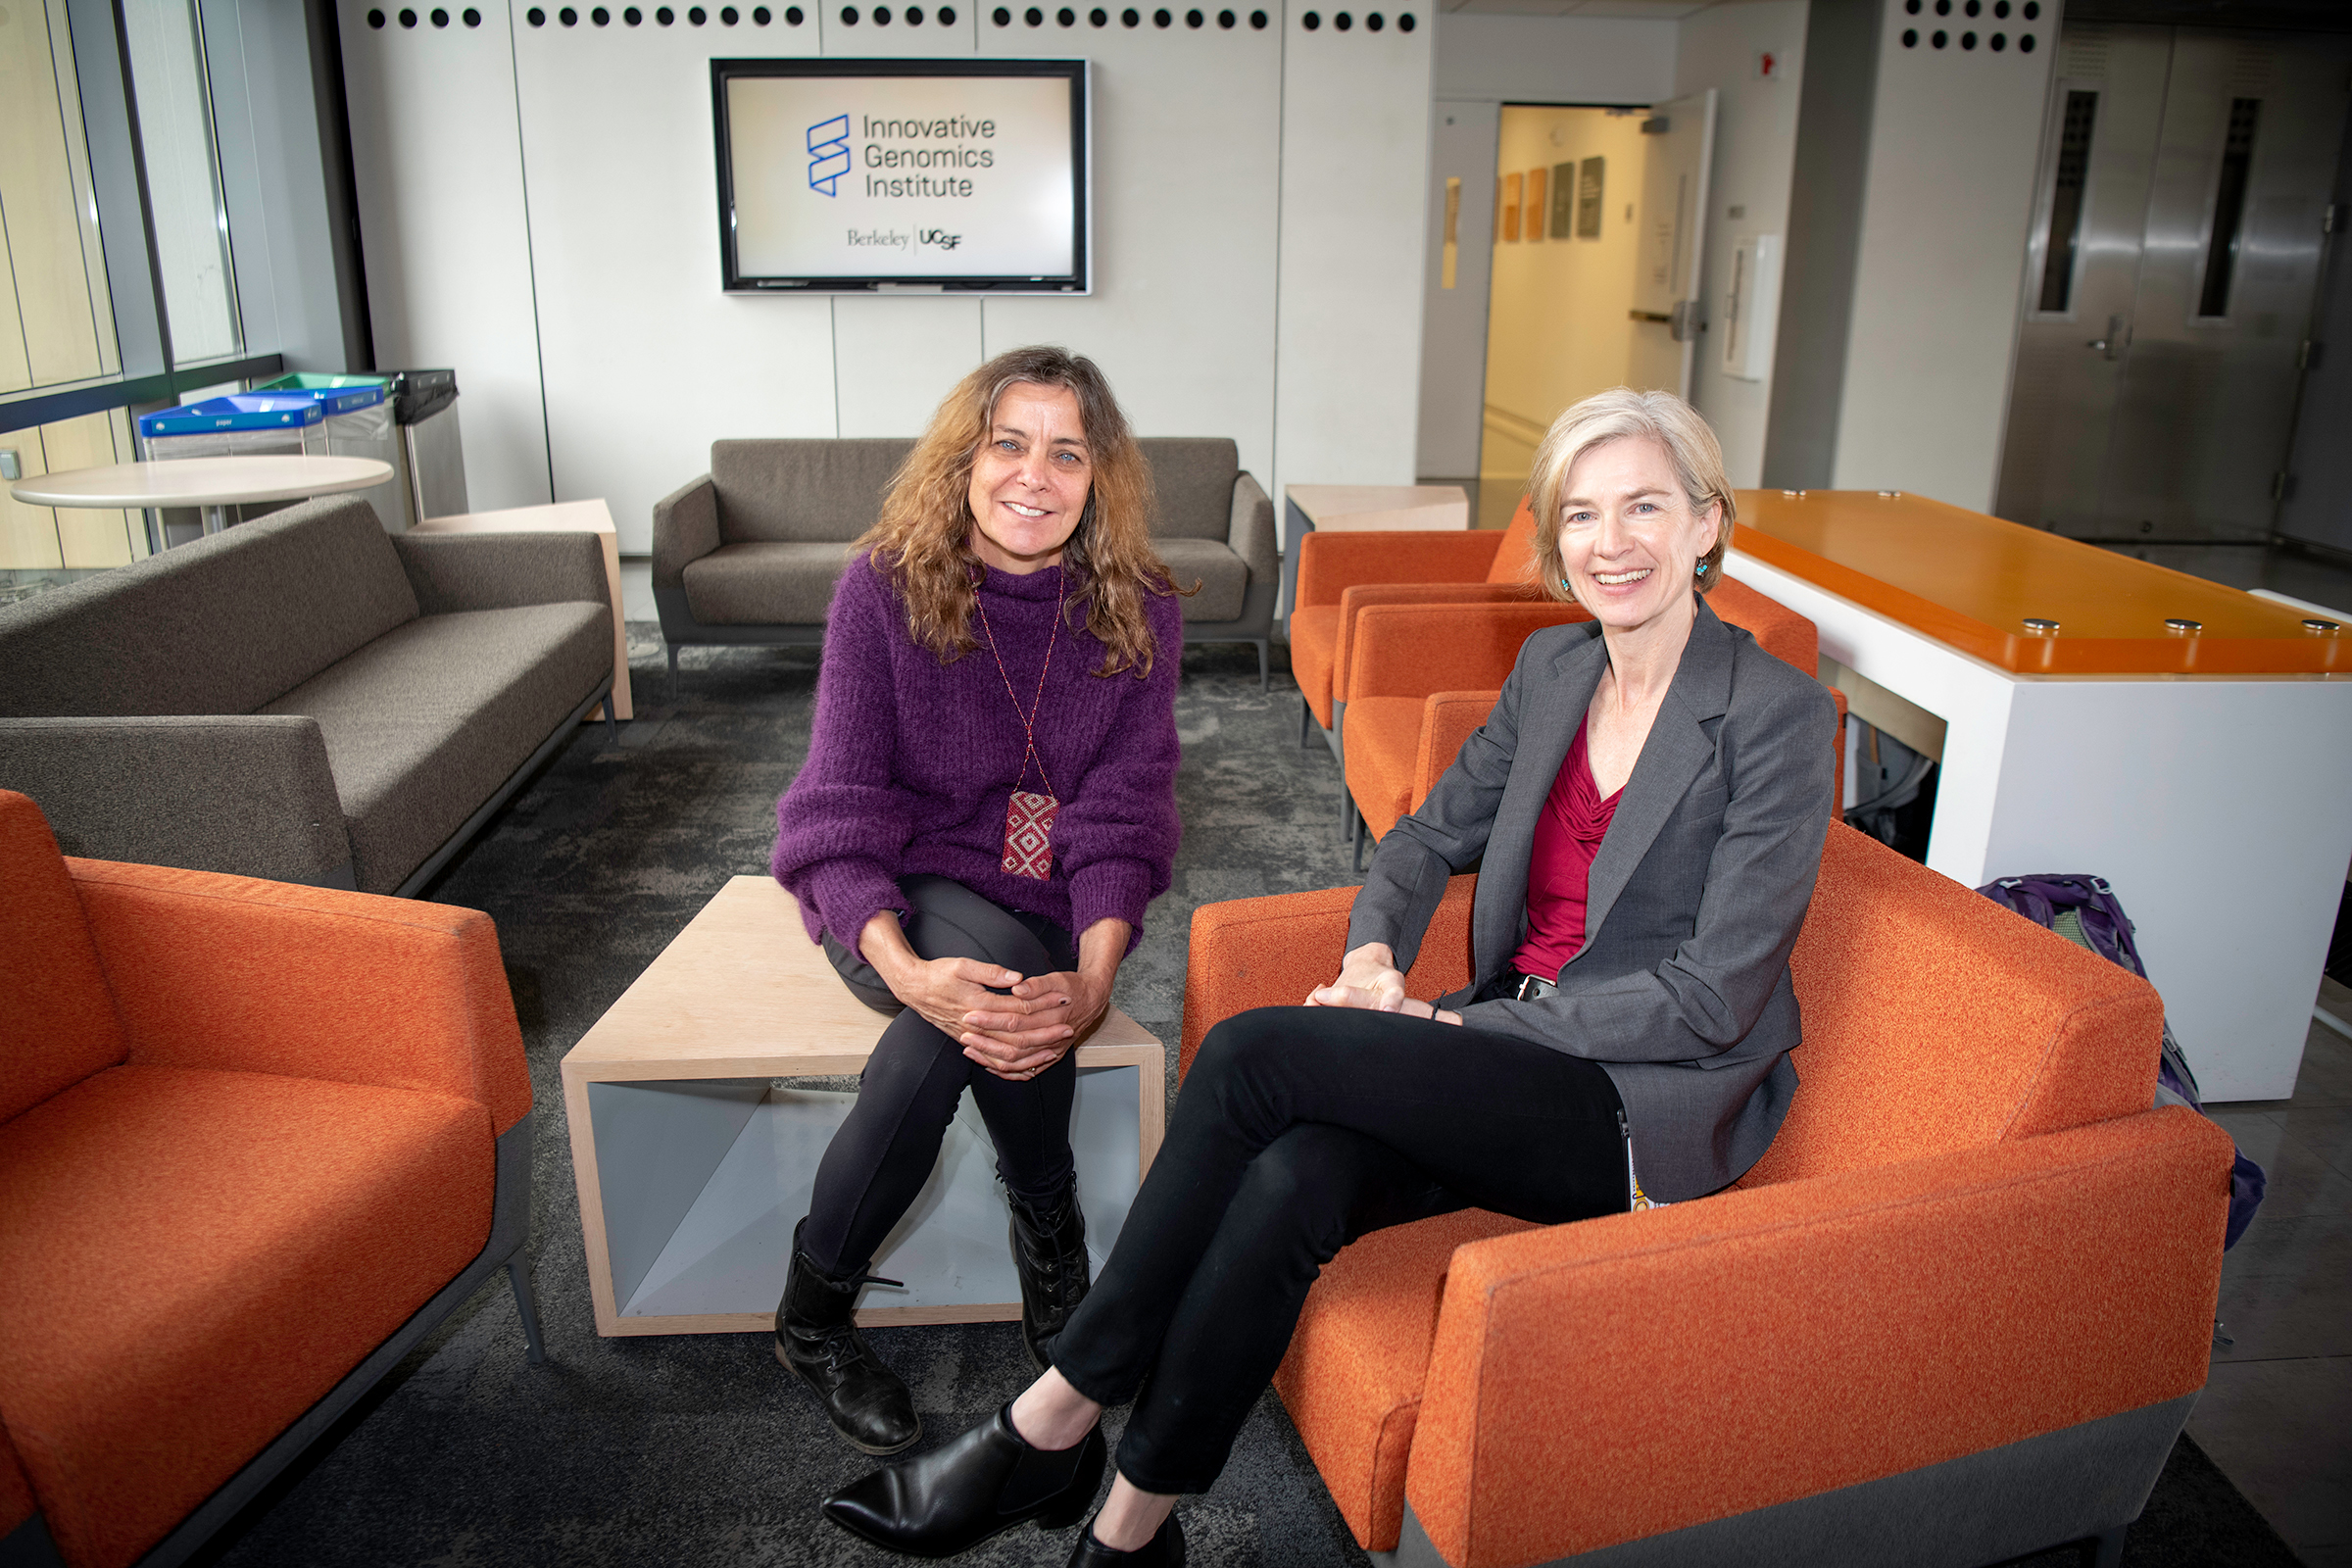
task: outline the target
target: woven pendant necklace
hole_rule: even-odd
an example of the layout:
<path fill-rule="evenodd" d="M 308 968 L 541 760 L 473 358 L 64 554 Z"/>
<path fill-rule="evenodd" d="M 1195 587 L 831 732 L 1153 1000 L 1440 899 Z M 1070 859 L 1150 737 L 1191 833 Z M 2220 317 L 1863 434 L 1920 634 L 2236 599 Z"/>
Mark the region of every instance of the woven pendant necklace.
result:
<path fill-rule="evenodd" d="M 1024 758 L 1008 805 L 1002 867 L 1006 873 L 1038 880 L 1049 879 L 1052 865 L 1051 828 L 1059 808 L 1034 743 L 1034 730 L 1063 613 L 1067 571 L 1058 584 L 1054 621 L 1036 694 L 1024 714 L 977 591 L 974 605 L 1005 689 L 1024 733 Z M 1032 762 L 1039 774 L 1041 792 L 1031 792 L 1024 787 Z"/>

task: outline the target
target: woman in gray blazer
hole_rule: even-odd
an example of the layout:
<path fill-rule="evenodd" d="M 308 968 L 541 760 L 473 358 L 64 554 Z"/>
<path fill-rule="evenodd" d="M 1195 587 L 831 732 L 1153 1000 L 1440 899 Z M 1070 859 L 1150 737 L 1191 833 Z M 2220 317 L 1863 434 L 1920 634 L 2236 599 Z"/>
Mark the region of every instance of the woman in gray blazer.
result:
<path fill-rule="evenodd" d="M 1590 609 L 1593 622 L 1542 630 L 1527 641 L 1492 713 L 1422 806 L 1383 839 L 1353 911 L 1342 972 L 1298 1007 L 1258 1009 L 1219 1023 L 1202 1042 L 1163 1146 L 1099 1282 L 1054 1344 L 1053 1368 L 990 1421 L 927 1455 L 872 1474 L 825 1501 L 828 1517 L 874 1542 L 926 1556 L 950 1555 L 1022 1521 L 1073 1525 L 1093 1498 L 1106 1456 L 1098 1422 L 1103 1406 L 1134 1400 L 1107 1502 L 1074 1548 L 1072 1564 L 1182 1563 L 1175 1495 L 1206 1491 L 1281 1357 L 1319 1267 L 1365 1231 L 1473 1205 L 1549 1225 L 1710 1193 L 1733 1182 L 1763 1154 L 1794 1095 L 1799 1017 L 1788 963 L 1812 892 L 1831 809 L 1833 705 L 1826 691 L 1705 607 L 1730 540 L 1735 504 L 1712 431 L 1678 397 L 1618 389 L 1569 409 L 1540 447 L 1529 486 L 1547 591 Z M 1406 998 L 1403 977 L 1450 875 L 1477 867 L 1473 985 L 1433 1004 Z"/>

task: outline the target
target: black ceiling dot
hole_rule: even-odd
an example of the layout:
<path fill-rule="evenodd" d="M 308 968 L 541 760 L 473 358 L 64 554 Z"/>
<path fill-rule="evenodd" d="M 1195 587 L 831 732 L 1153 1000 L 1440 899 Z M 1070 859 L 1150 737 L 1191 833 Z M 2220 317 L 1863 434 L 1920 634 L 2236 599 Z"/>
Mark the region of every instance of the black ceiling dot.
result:
<path fill-rule="evenodd" d="M 1109 23 L 1109 17 L 1106 11 L 1099 7 L 1089 11 L 1088 19 L 1091 25 L 1098 28 L 1107 26 Z"/>
<path fill-rule="evenodd" d="M 1011 20 L 1011 15 L 1007 8 L 1000 6 L 993 11 L 992 18 L 996 25 L 1001 27 L 1009 26 Z"/>
<path fill-rule="evenodd" d="M 1124 27 L 1133 28 L 1139 25 L 1141 21 L 1140 13 L 1135 8 L 1126 8 L 1120 14 L 1120 22 Z"/>
<path fill-rule="evenodd" d="M 800 6 L 795 5 L 787 8 L 784 14 L 788 24 L 796 27 L 802 25 L 805 20 L 805 14 Z"/>
<path fill-rule="evenodd" d="M 690 24 L 696 26 L 704 25 L 707 20 L 707 14 L 704 8 L 695 5 L 687 11 L 687 19 Z"/>
<path fill-rule="evenodd" d="M 2018 46 L 2021 52 L 2030 53 L 2035 49 L 2035 39 L 2034 34 L 2027 33 L 2019 35 Z"/>
<path fill-rule="evenodd" d="M 1366 16 L 1365 23 L 1368 29 L 1376 32 L 1381 30 L 1386 23 L 1381 13 L 1373 13 Z"/>
<path fill-rule="evenodd" d="M 1062 7 L 1056 13 L 1055 19 L 1058 24 L 1064 27 L 1069 27 L 1075 25 L 1077 19 L 1075 11 L 1067 7 Z"/>
<path fill-rule="evenodd" d="M 404 28 L 414 28 L 417 24 L 417 17 L 416 11 L 409 9 L 404 9 L 398 14 L 401 24 Z"/>
<path fill-rule="evenodd" d="M 888 25 L 892 20 L 891 9 L 883 5 L 872 8 L 869 14 L 871 20 L 875 25 Z"/>
<path fill-rule="evenodd" d="M 1036 7 L 1030 7 L 1024 13 L 1023 18 L 1028 26 L 1035 27 L 1042 25 L 1045 19 L 1042 10 Z"/>
<path fill-rule="evenodd" d="M 1414 30 L 1417 23 L 1413 15 L 1407 13 L 1399 15 L 1396 24 L 1400 30 L 1408 33 Z"/>
<path fill-rule="evenodd" d="M 1965 0 L 1963 9 L 1966 16 L 1974 18 L 1980 15 L 1982 9 L 1981 0 Z"/>
<path fill-rule="evenodd" d="M 546 14 L 543 9 L 534 6 L 526 14 L 526 21 L 534 27 L 544 26 L 546 19 Z"/>
<path fill-rule="evenodd" d="M 723 25 L 732 26 L 737 24 L 740 19 L 740 13 L 732 5 L 721 9 L 719 13 L 719 19 Z"/>
<path fill-rule="evenodd" d="M 1172 24 L 1173 17 L 1171 12 L 1163 8 L 1155 10 L 1152 14 L 1152 21 L 1155 27 L 1166 28 Z"/>
<path fill-rule="evenodd" d="M 558 19 L 562 25 L 568 27 L 575 25 L 578 20 L 578 14 L 574 8 L 566 6 L 561 9 L 558 14 Z"/>
<path fill-rule="evenodd" d="M 1217 15 L 1217 24 L 1221 29 L 1231 30 L 1236 24 L 1238 20 L 1234 12 L 1230 10 L 1221 10 Z"/>
<path fill-rule="evenodd" d="M 840 12 L 840 20 L 846 25 L 856 25 L 859 19 L 859 13 L 857 7 L 851 6 L 845 6 Z"/>
<path fill-rule="evenodd" d="M 1349 30 L 1353 24 L 1351 13 L 1342 12 L 1335 15 L 1334 22 L 1335 26 L 1342 31 Z"/>
<path fill-rule="evenodd" d="M 953 7 L 940 7 L 934 13 L 935 20 L 938 24 L 944 26 L 951 26 L 955 24 L 956 18 L 956 14 Z"/>
<path fill-rule="evenodd" d="M 1972 51 L 1976 48 L 1978 41 L 1977 34 L 1973 31 L 1963 32 L 1961 39 L 1961 45 L 1963 49 Z"/>
<path fill-rule="evenodd" d="M 2021 15 L 2028 21 L 2037 20 L 2040 14 L 2040 7 L 2037 0 L 2026 0 L 2021 9 Z"/>
<path fill-rule="evenodd" d="M 609 25 L 611 21 L 611 14 L 608 8 L 599 6 L 593 9 L 590 14 L 590 21 L 599 27 Z"/>
<path fill-rule="evenodd" d="M 462 14 L 462 20 L 468 28 L 477 28 L 481 24 L 481 14 L 477 9 L 467 8 Z"/>
<path fill-rule="evenodd" d="M 919 7 L 906 7 L 901 13 L 902 19 L 909 25 L 920 25 L 924 20 L 924 11 Z"/>
<path fill-rule="evenodd" d="M 1995 52 L 2002 52 L 2006 49 L 2007 39 L 2004 33 L 1996 32 L 1991 34 L 1988 40 L 1989 47 Z"/>
<path fill-rule="evenodd" d="M 1186 13 L 1185 20 L 1188 27 L 1197 29 L 1202 25 L 1205 20 L 1202 13 L 1196 8 Z"/>
<path fill-rule="evenodd" d="M 665 27 L 673 24 L 675 21 L 675 13 L 671 7 L 663 6 L 657 9 L 655 13 L 655 19 L 658 24 Z"/>
<path fill-rule="evenodd" d="M 622 14 L 622 19 L 625 24 L 633 27 L 641 24 L 643 21 L 643 14 L 639 8 L 632 6 L 625 9 Z"/>
<path fill-rule="evenodd" d="M 769 24 L 773 19 L 773 14 L 766 6 L 760 6 L 753 11 L 752 16 L 755 24 L 763 27 Z"/>
<path fill-rule="evenodd" d="M 1317 30 L 1321 24 L 1321 19 L 1318 13 L 1310 10 L 1304 14 L 1301 20 L 1303 28 L 1309 31 Z"/>
<path fill-rule="evenodd" d="M 379 9 L 368 11 L 367 18 L 368 24 L 371 28 L 380 29 L 385 25 L 386 20 L 384 13 Z"/>
<path fill-rule="evenodd" d="M 444 9 L 435 9 L 430 14 L 430 20 L 436 28 L 446 28 L 450 21 L 449 13 Z"/>
<path fill-rule="evenodd" d="M 1253 10 L 1250 15 L 1250 24 L 1253 30 L 1263 30 L 1269 22 L 1266 13 L 1262 10 Z"/>
<path fill-rule="evenodd" d="M 1913 48 L 1917 45 L 1919 35 L 1916 29 L 1906 28 L 1901 36 L 1902 47 Z"/>
<path fill-rule="evenodd" d="M 1947 34 L 1941 30 L 1936 30 L 1931 36 L 1931 44 L 1937 49 L 1941 49 L 1946 46 L 1948 39 Z"/>

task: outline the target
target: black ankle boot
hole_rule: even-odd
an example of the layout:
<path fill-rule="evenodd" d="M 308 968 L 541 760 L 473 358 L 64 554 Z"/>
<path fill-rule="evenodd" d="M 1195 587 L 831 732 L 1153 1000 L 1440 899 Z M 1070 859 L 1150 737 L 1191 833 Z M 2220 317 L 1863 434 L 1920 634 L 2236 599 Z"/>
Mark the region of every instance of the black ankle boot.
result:
<path fill-rule="evenodd" d="M 1007 1190 L 1010 1214 L 1009 1241 L 1022 1295 L 1021 1334 L 1033 1362 L 1042 1371 L 1052 1366 L 1052 1344 L 1090 1290 L 1091 1273 L 1085 1243 L 1085 1224 L 1074 1178 L 1050 1208 L 1036 1208 Z"/>
<path fill-rule="evenodd" d="M 1041 1529 L 1063 1530 L 1083 1519 L 1106 1469 L 1106 1448 L 1098 1425 L 1072 1449 L 1046 1450 L 1033 1447 L 1011 1427 L 1008 1403 L 993 1417 L 940 1447 L 870 1474 L 822 1501 L 822 1512 L 836 1524 L 871 1542 L 902 1553 L 934 1558 L 956 1555 L 1024 1522 L 1035 1520 Z"/>
<path fill-rule="evenodd" d="M 800 1227 L 796 1227 L 790 1274 L 775 1319 L 775 1355 L 818 1396 L 836 1432 L 851 1446 L 868 1454 L 885 1455 L 904 1449 L 918 1440 L 921 1427 L 906 1387 L 864 1344 L 854 1326 L 855 1301 L 865 1275 L 837 1280 L 824 1274 L 800 1247 Z"/>
<path fill-rule="evenodd" d="M 1103 1545 L 1096 1539 L 1090 1524 L 1081 1534 L 1066 1568 L 1183 1568 L 1186 1558 L 1184 1536 L 1176 1517 L 1171 1513 L 1152 1539 L 1143 1545 L 1131 1551 L 1121 1551 Z"/>

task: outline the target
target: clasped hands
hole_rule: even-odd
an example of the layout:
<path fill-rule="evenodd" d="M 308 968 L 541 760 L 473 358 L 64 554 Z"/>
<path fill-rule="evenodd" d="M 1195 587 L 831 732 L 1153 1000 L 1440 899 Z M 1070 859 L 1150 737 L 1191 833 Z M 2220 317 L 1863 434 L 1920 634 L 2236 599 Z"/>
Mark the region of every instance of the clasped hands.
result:
<path fill-rule="evenodd" d="M 877 912 L 860 934 L 860 952 L 896 997 L 959 1045 L 966 1056 L 1000 1078 L 1017 1081 L 1033 1078 L 1058 1060 L 1098 1024 L 1108 1008 L 1113 978 L 1126 947 L 1127 923 L 1108 919 L 1096 922 L 1081 938 L 1078 968 L 1030 976 L 979 959 L 956 957 L 922 959 L 910 948 L 894 911 Z"/>
<path fill-rule="evenodd" d="M 1406 997 L 1404 976 L 1396 966 L 1393 950 L 1385 943 L 1368 943 L 1345 955 L 1341 973 L 1332 983 L 1309 991 L 1305 1005 L 1356 1008 L 1392 1012 L 1457 1025 L 1462 1022 L 1459 1012 L 1438 1009 L 1431 1003 Z"/>

